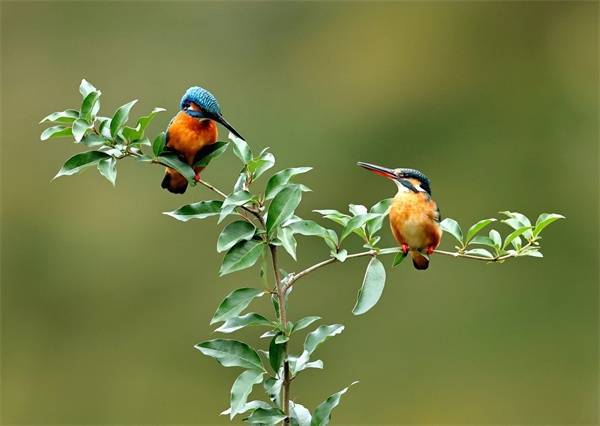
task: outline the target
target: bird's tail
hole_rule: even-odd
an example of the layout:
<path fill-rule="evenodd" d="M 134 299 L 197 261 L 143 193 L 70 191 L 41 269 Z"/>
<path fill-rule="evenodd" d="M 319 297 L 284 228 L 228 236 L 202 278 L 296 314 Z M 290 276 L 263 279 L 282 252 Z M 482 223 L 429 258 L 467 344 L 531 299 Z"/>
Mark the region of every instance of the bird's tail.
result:
<path fill-rule="evenodd" d="M 170 168 L 166 168 L 164 177 L 161 184 L 161 187 L 167 189 L 169 192 L 177 194 L 182 194 L 186 191 L 188 183 L 186 178 L 175 170 Z"/>
<path fill-rule="evenodd" d="M 428 268 L 429 264 L 429 258 L 421 253 L 417 251 L 411 251 L 411 256 L 414 267 L 418 270 L 425 270 Z"/>

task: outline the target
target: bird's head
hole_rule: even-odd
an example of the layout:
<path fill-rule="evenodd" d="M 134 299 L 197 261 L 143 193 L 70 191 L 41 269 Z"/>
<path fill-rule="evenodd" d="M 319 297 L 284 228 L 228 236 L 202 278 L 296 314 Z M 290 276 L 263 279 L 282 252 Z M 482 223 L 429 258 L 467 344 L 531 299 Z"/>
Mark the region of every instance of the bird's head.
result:
<path fill-rule="evenodd" d="M 400 190 L 416 192 L 425 192 L 431 196 L 430 182 L 427 176 L 420 171 L 415 169 L 405 168 L 401 168 L 391 169 L 369 163 L 357 162 L 358 165 L 374 173 L 392 180 L 397 184 Z"/>
<path fill-rule="evenodd" d="M 184 94 L 180 103 L 180 109 L 190 116 L 199 120 L 209 119 L 217 122 L 221 124 L 238 137 L 244 139 L 225 119 L 222 115 L 220 107 L 214 95 L 207 90 L 199 86 L 195 86 L 189 88 Z"/>

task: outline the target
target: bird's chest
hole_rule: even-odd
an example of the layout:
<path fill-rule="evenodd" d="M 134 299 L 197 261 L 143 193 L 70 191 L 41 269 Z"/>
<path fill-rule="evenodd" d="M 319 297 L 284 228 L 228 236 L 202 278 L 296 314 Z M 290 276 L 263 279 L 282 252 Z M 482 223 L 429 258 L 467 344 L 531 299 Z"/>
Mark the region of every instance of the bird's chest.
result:
<path fill-rule="evenodd" d="M 439 226 L 433 219 L 434 209 L 433 203 L 422 194 L 407 193 L 396 196 L 390 210 L 389 217 L 391 229 L 397 241 L 408 244 L 412 248 L 419 249 L 427 247 L 433 243 Z"/>
<path fill-rule="evenodd" d="M 217 125 L 211 120 L 206 120 L 200 121 L 188 116 L 185 112 L 179 112 L 169 127 L 168 132 L 168 141 L 167 146 L 184 156 L 188 164 L 192 164 L 196 155 L 200 149 L 207 145 L 214 143 L 217 139 Z"/>

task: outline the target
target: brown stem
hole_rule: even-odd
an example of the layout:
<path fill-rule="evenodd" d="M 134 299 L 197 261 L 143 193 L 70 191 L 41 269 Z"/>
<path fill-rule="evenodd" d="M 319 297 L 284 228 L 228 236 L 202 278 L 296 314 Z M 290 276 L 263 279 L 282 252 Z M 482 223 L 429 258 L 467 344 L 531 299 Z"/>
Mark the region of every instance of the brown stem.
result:
<path fill-rule="evenodd" d="M 434 253 L 454 257 L 489 262 L 498 262 L 506 260 L 510 258 L 517 257 L 517 254 L 508 254 L 491 258 L 473 255 L 457 252 L 452 252 L 440 250 L 434 250 Z M 325 266 L 339 261 L 336 258 L 333 257 L 317 263 L 295 274 L 292 274 L 284 288 L 286 292 L 297 281 L 301 278 Z M 356 258 L 360 257 L 398 253 L 402 249 L 393 247 L 377 250 L 372 250 L 351 254 L 346 257 L 346 259 Z M 521 250 L 529 247 L 532 243 L 524 245 Z"/>
<path fill-rule="evenodd" d="M 271 244 L 269 245 L 271 254 L 276 286 L 279 308 L 279 316 L 283 329 L 287 329 L 287 316 L 285 298 L 286 291 L 288 287 L 282 284 L 280 273 L 278 268 L 277 247 Z M 287 358 L 288 352 L 287 341 L 284 345 L 284 373 L 282 391 L 282 410 L 287 417 L 284 420 L 282 424 L 286 425 L 290 425 L 289 412 L 290 390 L 291 378 L 288 359 Z"/>

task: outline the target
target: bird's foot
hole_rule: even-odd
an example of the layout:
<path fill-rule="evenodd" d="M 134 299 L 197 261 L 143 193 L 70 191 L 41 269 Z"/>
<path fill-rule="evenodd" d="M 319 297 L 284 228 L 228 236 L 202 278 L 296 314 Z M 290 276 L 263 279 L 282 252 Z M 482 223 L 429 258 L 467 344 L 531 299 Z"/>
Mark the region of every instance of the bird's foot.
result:
<path fill-rule="evenodd" d="M 406 243 L 402 243 L 401 246 L 402 251 L 404 255 L 407 255 L 409 251 L 409 247 Z"/>
<path fill-rule="evenodd" d="M 426 250 L 427 255 L 431 255 L 434 251 L 436 249 L 432 246 L 429 246 Z"/>
<path fill-rule="evenodd" d="M 194 177 L 194 181 L 196 182 L 200 182 L 201 181 L 201 177 L 199 172 L 196 172 Z"/>

